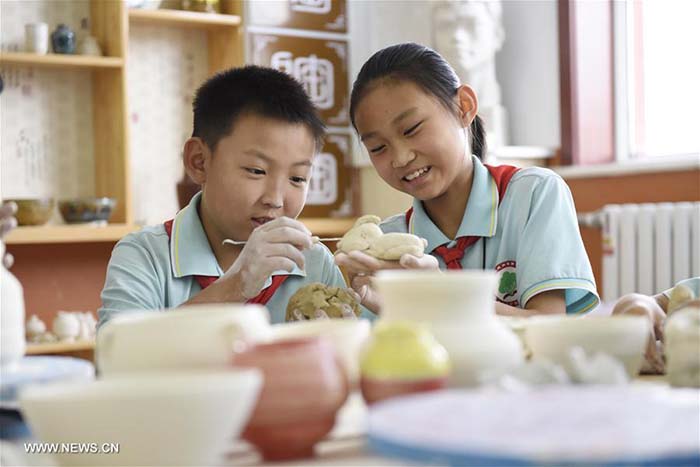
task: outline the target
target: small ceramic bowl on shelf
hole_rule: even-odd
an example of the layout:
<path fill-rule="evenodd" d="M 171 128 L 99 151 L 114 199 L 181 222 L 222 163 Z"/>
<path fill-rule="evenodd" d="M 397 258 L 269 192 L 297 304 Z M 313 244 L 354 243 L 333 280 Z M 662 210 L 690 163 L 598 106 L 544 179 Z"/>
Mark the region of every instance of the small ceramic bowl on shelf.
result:
<path fill-rule="evenodd" d="M 79 198 L 61 200 L 58 204 L 61 215 L 66 223 L 70 224 L 95 222 L 106 223 L 109 219 L 116 204 L 116 199 L 105 197 L 85 197 Z"/>
<path fill-rule="evenodd" d="M 45 224 L 51 218 L 54 209 L 55 203 L 53 198 L 38 198 L 34 199 L 11 199 L 5 200 L 15 202 L 17 206 L 17 212 L 15 215 L 19 226 L 39 226 Z"/>

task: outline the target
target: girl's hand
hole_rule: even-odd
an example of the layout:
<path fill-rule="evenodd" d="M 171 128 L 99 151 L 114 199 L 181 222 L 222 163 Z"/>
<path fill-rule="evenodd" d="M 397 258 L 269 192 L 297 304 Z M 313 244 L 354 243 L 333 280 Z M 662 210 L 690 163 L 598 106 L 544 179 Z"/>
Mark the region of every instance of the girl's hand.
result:
<path fill-rule="evenodd" d="M 641 294 L 628 294 L 619 299 L 614 308 L 612 314 L 631 314 L 645 316 L 650 320 L 651 329 L 645 354 L 647 364 L 654 372 L 663 373 L 665 365 L 662 356 L 659 351 L 656 344 L 657 339 L 663 342 L 663 327 L 666 315 L 654 298 Z"/>
<path fill-rule="evenodd" d="M 358 251 L 347 253 L 338 253 L 335 258 L 336 264 L 347 272 L 352 289 L 360 296 L 360 303 L 374 313 L 378 315 L 381 308 L 380 297 L 372 285 L 371 278 L 377 271 L 385 269 L 415 269 L 438 270 L 439 264 L 436 258 L 428 254 L 418 257 L 407 254 L 403 255 L 398 262 L 381 260 Z"/>

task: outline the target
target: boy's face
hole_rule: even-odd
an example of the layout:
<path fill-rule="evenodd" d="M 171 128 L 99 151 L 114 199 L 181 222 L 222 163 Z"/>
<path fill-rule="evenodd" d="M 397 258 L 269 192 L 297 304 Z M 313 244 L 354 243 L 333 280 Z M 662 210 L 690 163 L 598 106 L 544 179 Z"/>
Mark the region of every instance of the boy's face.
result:
<path fill-rule="evenodd" d="M 210 237 L 214 233 L 218 237 L 245 240 L 256 227 L 282 216 L 296 218 L 303 208 L 307 193 L 313 157 L 315 153 L 315 142 L 310 130 L 304 124 L 296 124 L 245 113 L 237 118 L 230 133 L 219 141 L 213 154 L 209 153 L 209 157 L 204 157 L 204 170 L 203 195 L 200 213 L 206 226 L 212 226 L 216 232 L 207 232 Z"/>

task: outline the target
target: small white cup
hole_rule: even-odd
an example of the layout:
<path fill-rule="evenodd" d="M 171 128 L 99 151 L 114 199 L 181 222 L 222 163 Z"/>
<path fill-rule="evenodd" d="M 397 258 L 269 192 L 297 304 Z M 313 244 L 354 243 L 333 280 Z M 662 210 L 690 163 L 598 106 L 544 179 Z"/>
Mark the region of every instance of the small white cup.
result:
<path fill-rule="evenodd" d="M 25 48 L 27 52 L 40 54 L 43 55 L 47 54 L 49 49 L 49 31 L 47 23 L 40 22 L 38 23 L 29 23 L 25 25 Z"/>

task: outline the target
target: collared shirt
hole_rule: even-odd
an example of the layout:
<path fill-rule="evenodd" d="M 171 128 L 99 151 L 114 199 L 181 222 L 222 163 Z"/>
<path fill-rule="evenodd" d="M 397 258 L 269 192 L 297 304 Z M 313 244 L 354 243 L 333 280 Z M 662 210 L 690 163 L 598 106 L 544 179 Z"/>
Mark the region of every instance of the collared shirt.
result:
<path fill-rule="evenodd" d="M 108 266 L 105 285 L 101 295 L 102 305 L 98 312 L 100 327 L 115 314 L 128 311 L 161 310 L 178 306 L 200 293 L 201 288 L 194 276 L 221 276 L 224 272 L 220 267 L 212 250 L 198 214 L 198 206 L 202 193 L 196 195 L 188 205 L 176 215 L 173 223 L 172 238 L 168 237 L 163 225 L 151 226 L 126 236 L 115 246 Z M 305 259 L 305 271 L 295 266 L 291 272 L 277 270 L 271 275 L 290 274 L 266 305 L 270 312 L 272 323 L 284 322 L 288 300 L 299 288 L 316 281 L 331 286 L 346 287 L 343 277 L 327 247 L 320 243 L 303 252 Z M 363 317 L 373 319 L 375 315 L 363 308 Z M 263 287 L 268 287 L 272 281 L 270 276 Z"/>
<path fill-rule="evenodd" d="M 473 155 L 474 173 L 470 196 L 455 239 L 448 238 L 432 221 L 419 200 L 413 199 L 413 213 L 407 227 L 405 213 L 386 218 L 380 225 L 384 232 L 409 232 L 426 239 L 428 243 L 426 251 L 431 252 L 440 245 L 455 246 L 457 237 L 470 236 L 484 237 L 467 249 L 461 263 L 463 269 L 495 269 L 500 275 L 497 299 L 506 304 L 523 308 L 532 297 L 545 291 L 561 289 L 565 291 L 567 313 L 584 313 L 595 307 L 599 302 L 592 270 L 580 234 L 574 205 L 568 186 L 556 173 L 544 168 L 524 168 L 514 174 L 500 203 L 496 183 L 486 167 Z M 447 268 L 442 259 L 437 256 L 441 269 Z"/>

